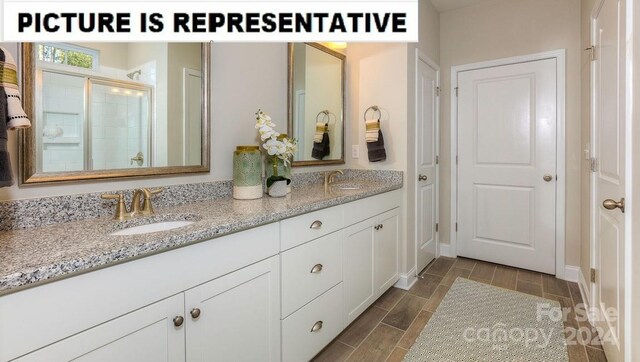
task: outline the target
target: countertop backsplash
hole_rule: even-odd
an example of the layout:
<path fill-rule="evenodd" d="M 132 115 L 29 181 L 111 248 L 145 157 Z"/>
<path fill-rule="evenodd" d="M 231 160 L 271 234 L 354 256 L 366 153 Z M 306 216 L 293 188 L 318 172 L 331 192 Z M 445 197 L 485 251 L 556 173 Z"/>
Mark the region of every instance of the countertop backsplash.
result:
<path fill-rule="evenodd" d="M 127 205 L 129 205 L 135 189 L 127 189 L 108 192 L 77 194 L 22 200 L 15 200 L 0 202 L 0 232 L 5 231 L 45 226 L 60 223 L 103 217 L 113 215 L 115 204 L 114 200 L 102 200 L 99 195 L 106 193 L 124 193 Z M 194 202 L 219 199 L 232 196 L 232 180 L 163 186 L 163 192 L 153 197 L 153 205 L 160 208 L 170 206 L 176 206 Z M 336 180 L 402 181 L 402 172 L 379 170 L 363 170 L 347 169 L 344 175 L 337 175 Z M 324 182 L 324 172 L 292 173 L 292 187 L 296 188 Z M 153 187 L 152 180 L 149 180 L 149 188 Z"/>

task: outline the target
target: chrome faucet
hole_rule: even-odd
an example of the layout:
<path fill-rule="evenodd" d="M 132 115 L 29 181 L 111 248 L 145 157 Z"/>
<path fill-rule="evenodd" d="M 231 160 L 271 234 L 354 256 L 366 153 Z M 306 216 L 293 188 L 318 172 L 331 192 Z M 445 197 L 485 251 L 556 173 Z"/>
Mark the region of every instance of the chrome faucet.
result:
<path fill-rule="evenodd" d="M 325 173 L 324 182 L 325 189 L 328 188 L 329 185 L 335 182 L 335 176 L 338 174 L 344 175 L 344 172 L 341 170 L 335 170 L 333 171 L 329 171 Z"/>
<path fill-rule="evenodd" d="M 106 199 L 117 199 L 118 201 L 115 212 L 114 217 L 115 220 L 124 220 L 132 218 L 133 216 L 140 215 L 144 216 L 153 215 L 154 213 L 153 207 L 151 201 L 152 196 L 163 191 L 162 188 L 151 190 L 144 188 L 135 190 L 131 204 L 130 211 L 127 210 L 124 199 L 123 193 L 113 194 L 105 194 L 101 195 L 101 198 Z M 141 198 L 142 200 L 142 206 L 141 203 Z"/>

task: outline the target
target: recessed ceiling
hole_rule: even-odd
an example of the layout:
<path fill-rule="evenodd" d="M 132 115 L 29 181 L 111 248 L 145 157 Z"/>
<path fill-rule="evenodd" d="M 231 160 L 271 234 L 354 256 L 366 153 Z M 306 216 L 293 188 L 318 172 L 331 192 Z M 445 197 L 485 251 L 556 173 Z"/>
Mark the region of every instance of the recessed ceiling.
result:
<path fill-rule="evenodd" d="M 431 0 L 431 2 L 434 6 L 440 13 L 448 11 L 462 8 L 487 2 L 490 0 Z"/>

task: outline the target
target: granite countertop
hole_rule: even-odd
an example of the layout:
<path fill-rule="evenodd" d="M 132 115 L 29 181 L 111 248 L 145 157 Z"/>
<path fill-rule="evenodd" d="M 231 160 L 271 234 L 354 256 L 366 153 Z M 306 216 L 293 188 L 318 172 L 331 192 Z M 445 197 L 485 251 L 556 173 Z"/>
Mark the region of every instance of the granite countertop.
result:
<path fill-rule="evenodd" d="M 231 233 L 278 221 L 283 219 L 402 188 L 402 180 L 386 180 L 360 180 L 356 182 L 361 188 L 356 190 L 341 190 L 334 186 L 327 192 L 322 184 L 316 184 L 294 187 L 291 193 L 283 198 L 264 197 L 256 200 L 238 200 L 228 197 L 156 209 L 156 215 L 123 221 L 116 221 L 109 217 L 104 217 L 31 228 L 0 232 L 0 296 L 49 281 L 136 258 L 225 235 Z M 110 236 L 111 232 L 131 226 L 163 221 L 191 220 L 195 222 L 182 228 L 146 234 L 125 236 Z"/>

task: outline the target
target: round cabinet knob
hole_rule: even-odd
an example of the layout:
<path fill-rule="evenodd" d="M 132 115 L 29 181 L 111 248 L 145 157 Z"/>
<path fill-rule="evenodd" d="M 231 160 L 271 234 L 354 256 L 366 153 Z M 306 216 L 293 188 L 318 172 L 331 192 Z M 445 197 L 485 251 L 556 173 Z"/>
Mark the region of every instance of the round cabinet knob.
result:
<path fill-rule="evenodd" d="M 553 180 L 553 176 L 548 174 L 547 174 L 543 176 L 543 180 L 546 182 L 549 182 Z"/>
<path fill-rule="evenodd" d="M 323 325 L 323 322 L 321 321 L 317 321 L 312 327 L 311 332 L 316 332 L 321 330 Z"/>
<path fill-rule="evenodd" d="M 191 315 L 193 319 L 197 319 L 200 315 L 201 314 L 201 310 L 198 308 L 194 308 L 190 311 L 190 315 Z"/>
<path fill-rule="evenodd" d="M 421 181 L 426 181 L 428 180 L 428 176 L 427 175 L 423 175 L 421 173 L 418 177 L 418 180 Z"/>
<path fill-rule="evenodd" d="M 181 316 L 177 316 L 173 318 L 173 320 L 174 326 L 179 327 L 183 324 L 184 320 L 185 319 Z"/>
<path fill-rule="evenodd" d="M 617 208 L 619 208 L 624 214 L 625 210 L 625 200 L 623 197 L 619 202 L 615 202 L 617 201 L 611 199 L 607 199 L 603 201 L 603 207 L 608 210 L 613 210 Z"/>

